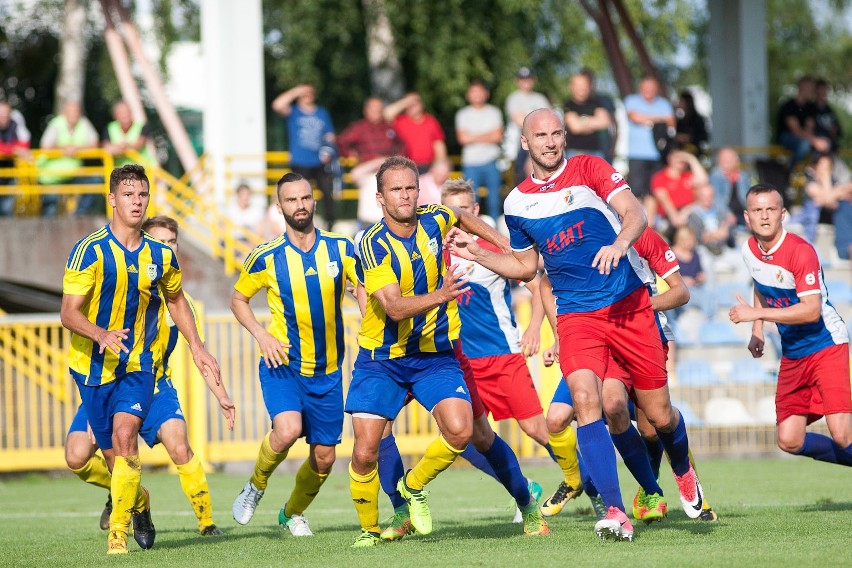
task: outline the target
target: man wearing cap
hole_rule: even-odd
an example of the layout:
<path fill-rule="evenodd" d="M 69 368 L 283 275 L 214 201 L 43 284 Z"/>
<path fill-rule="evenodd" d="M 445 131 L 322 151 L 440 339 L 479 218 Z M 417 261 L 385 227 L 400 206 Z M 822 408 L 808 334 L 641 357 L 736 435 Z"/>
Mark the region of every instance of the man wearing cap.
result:
<path fill-rule="evenodd" d="M 543 94 L 533 91 L 535 84 L 535 75 L 529 67 L 521 67 L 516 74 L 515 81 L 517 89 L 508 96 L 505 103 L 505 111 L 507 119 L 507 126 L 504 137 L 504 152 L 507 157 L 514 160 L 515 186 L 528 176 L 525 168 L 528 157 L 528 152 L 522 148 L 520 142 L 521 128 L 525 116 L 534 110 L 541 108 L 549 108 L 550 104 L 548 100 Z"/>

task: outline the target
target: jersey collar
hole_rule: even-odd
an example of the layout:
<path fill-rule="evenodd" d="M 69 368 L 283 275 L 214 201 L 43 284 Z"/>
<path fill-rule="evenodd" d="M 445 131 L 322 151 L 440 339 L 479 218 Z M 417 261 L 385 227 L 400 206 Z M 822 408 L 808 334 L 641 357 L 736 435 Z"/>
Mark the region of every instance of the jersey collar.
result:
<path fill-rule="evenodd" d="M 535 176 L 531 174 L 530 178 L 533 183 L 540 185 L 546 184 L 555 179 L 563 173 L 567 164 L 567 159 L 563 159 L 562 164 L 559 169 L 546 180 L 538 180 Z"/>
<path fill-rule="evenodd" d="M 780 247 L 784 241 L 787 235 L 787 231 L 784 229 L 782 229 L 782 234 L 779 240 L 771 249 L 767 251 L 763 251 L 762 246 L 761 248 L 760 243 L 756 238 L 757 246 L 760 252 L 764 255 L 773 255 Z"/>

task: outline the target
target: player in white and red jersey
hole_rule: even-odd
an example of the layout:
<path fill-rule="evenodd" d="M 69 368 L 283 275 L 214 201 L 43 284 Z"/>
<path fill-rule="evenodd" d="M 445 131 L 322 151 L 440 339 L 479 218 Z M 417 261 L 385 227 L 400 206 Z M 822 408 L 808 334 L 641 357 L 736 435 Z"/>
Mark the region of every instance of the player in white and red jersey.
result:
<path fill-rule="evenodd" d="M 540 343 L 540 330 L 544 315 L 544 309 L 538 293 L 539 280 L 535 277 L 528 285 L 533 298 L 529 325 L 522 337 L 515 321 L 511 305 L 510 282 L 505 278 L 470 260 L 449 254 L 448 262 L 466 276 L 469 290 L 456 299 L 461 320 L 461 340 L 473 374 L 478 392 L 486 409 L 496 421 L 514 418 L 525 433 L 545 448 L 563 472 L 564 479 L 553 496 L 542 504 L 542 515 L 549 516 L 559 513 L 567 502 L 582 492 L 581 479 L 576 450 L 576 434 L 570 427 L 554 435 L 549 434 L 538 394 L 524 357 L 537 353 Z M 478 216 L 479 208 L 471 182 L 464 180 L 449 180 L 442 187 L 442 204 L 460 209 Z M 461 454 L 475 465 L 482 462 L 474 456 L 466 455 L 477 451 L 470 446 Z M 478 239 L 479 245 L 497 253 L 501 250 L 494 245 Z"/>
<path fill-rule="evenodd" d="M 778 446 L 788 453 L 807 456 L 825 462 L 852 466 L 852 395 L 850 391 L 849 335 L 844 322 L 830 302 L 816 250 L 805 240 L 784 230 L 782 222 L 786 214 L 780 192 L 769 184 L 757 184 L 749 189 L 746 198 L 745 221 L 753 236 L 742 246 L 744 261 L 754 281 L 754 305 L 748 305 L 742 298 L 729 312 L 733 323 L 752 322 L 752 337 L 748 347 L 753 357 L 762 357 L 764 350 L 763 322 L 776 322 L 781 337 L 782 353 L 776 395 L 776 426 Z M 824 415 L 832 437 L 806 431 L 807 425 Z"/>
<path fill-rule="evenodd" d="M 451 252 L 476 261 L 506 277 L 528 280 L 535 276 L 540 252 L 557 297 L 558 333 L 561 346 L 560 365 L 573 395 L 578 422 L 577 439 L 592 479 L 608 508 L 606 517 L 594 526 L 598 536 L 631 541 L 634 529 L 625 514 L 616 472 L 615 455 L 602 415 L 601 378 L 606 376 L 610 356 L 630 373 L 638 401 L 656 429 L 673 465 L 685 512 L 693 519 L 701 514 L 702 490 L 688 459 L 688 440 L 681 415 L 672 407 L 668 393 L 665 354 L 655 330 L 656 322 L 640 271 L 638 256 L 632 246 L 647 225 L 642 208 L 621 175 L 602 159 L 590 156 L 564 157 L 565 134 L 560 115 L 548 109 L 539 109 L 526 116 L 522 138 L 523 147 L 529 150 L 533 165 L 533 175 L 512 191 L 505 201 L 504 208 L 513 253 L 500 255 L 483 249 L 467 234 L 453 230 L 446 236 Z"/>

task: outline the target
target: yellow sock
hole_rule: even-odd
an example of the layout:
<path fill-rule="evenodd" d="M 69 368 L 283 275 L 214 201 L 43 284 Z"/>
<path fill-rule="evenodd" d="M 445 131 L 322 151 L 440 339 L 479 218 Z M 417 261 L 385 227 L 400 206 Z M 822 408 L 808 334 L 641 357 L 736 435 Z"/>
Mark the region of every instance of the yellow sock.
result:
<path fill-rule="evenodd" d="M 564 475 L 565 483 L 574 488 L 578 488 L 582 485 L 577 454 L 577 441 L 576 434 L 573 428 L 569 425 L 561 432 L 549 434 L 549 442 L 557 463 L 562 470 Z"/>
<path fill-rule="evenodd" d="M 113 508 L 110 518 L 110 530 L 127 534 L 131 519 L 131 515 L 137 504 L 137 497 L 140 493 L 141 469 L 141 463 L 138 455 L 131 456 L 116 456 L 111 481 L 111 493 Z"/>
<path fill-rule="evenodd" d="M 362 528 L 370 532 L 379 533 L 378 517 L 379 511 L 378 504 L 379 488 L 378 467 L 366 475 L 360 475 L 354 472 L 350 462 L 349 466 L 350 488 L 353 502 Z"/>
<path fill-rule="evenodd" d="M 199 530 L 213 524 L 212 513 L 212 506 L 207 479 L 200 459 L 194 454 L 190 461 L 182 465 L 177 465 L 181 486 L 191 505 L 197 517 Z"/>
<path fill-rule="evenodd" d="M 328 474 L 321 474 L 313 470 L 308 460 L 306 460 L 297 472 L 295 486 L 285 506 L 285 515 L 289 517 L 295 514 L 302 514 L 312 502 L 327 478 Z"/>
<path fill-rule="evenodd" d="M 405 483 L 410 489 L 421 490 L 441 472 L 448 468 L 463 451 L 454 448 L 447 443 L 443 436 L 438 436 L 427 448 L 423 457 L 413 468 L 408 474 L 405 479 Z"/>
<path fill-rule="evenodd" d="M 281 462 L 287 457 L 288 449 L 278 454 L 272 449 L 269 440 L 271 435 L 271 431 L 265 437 L 261 444 L 253 475 L 251 481 L 255 487 L 261 490 L 265 490 L 270 476 Z"/>
<path fill-rule="evenodd" d="M 104 458 L 98 454 L 94 454 L 84 466 L 79 469 L 72 469 L 70 470 L 83 481 L 101 488 L 110 489 L 111 485 L 111 476 Z"/>

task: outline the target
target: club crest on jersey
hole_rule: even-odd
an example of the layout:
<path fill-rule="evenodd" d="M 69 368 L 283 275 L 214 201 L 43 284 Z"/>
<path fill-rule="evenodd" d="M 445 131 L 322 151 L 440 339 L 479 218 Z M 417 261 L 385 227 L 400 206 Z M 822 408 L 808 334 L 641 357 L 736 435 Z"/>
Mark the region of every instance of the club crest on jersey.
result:
<path fill-rule="evenodd" d="M 326 270 L 328 275 L 333 278 L 337 277 L 340 272 L 339 265 L 337 261 L 331 261 L 326 264 Z"/>
<path fill-rule="evenodd" d="M 783 281 L 783 274 L 781 270 L 779 269 L 776 274 L 775 276 L 776 280 L 778 283 L 782 283 Z"/>
<path fill-rule="evenodd" d="M 428 241 L 428 248 L 431 253 L 433 256 L 437 256 L 439 251 L 437 239 L 433 238 Z"/>
<path fill-rule="evenodd" d="M 153 264 L 147 264 L 146 268 L 146 272 L 149 279 L 152 280 L 156 279 L 157 275 L 157 265 Z"/>
<path fill-rule="evenodd" d="M 567 205 L 572 205 L 574 201 L 574 197 L 572 191 L 568 189 L 565 194 L 564 198 Z"/>

